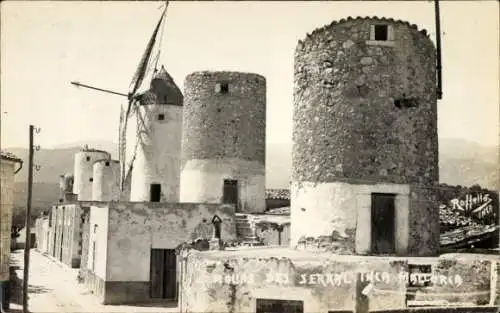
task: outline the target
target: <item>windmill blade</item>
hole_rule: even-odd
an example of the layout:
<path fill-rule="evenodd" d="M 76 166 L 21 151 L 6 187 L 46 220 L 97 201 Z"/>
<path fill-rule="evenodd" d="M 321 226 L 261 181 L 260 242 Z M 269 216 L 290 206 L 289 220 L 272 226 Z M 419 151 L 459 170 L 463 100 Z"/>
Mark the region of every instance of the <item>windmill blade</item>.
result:
<path fill-rule="evenodd" d="M 169 2 L 166 1 L 164 10 L 157 24 L 142 56 L 129 88 L 128 101 L 127 107 L 120 121 L 120 133 L 119 148 L 121 167 L 121 186 L 122 192 L 126 188 L 125 184 L 130 175 L 135 157 L 135 151 L 137 147 L 137 142 L 135 146 L 134 153 L 128 170 L 127 172 L 126 151 L 126 140 L 128 121 L 132 109 L 137 109 L 140 95 L 150 89 L 153 77 L 156 72 L 156 68 L 159 59 L 161 48 L 158 42 L 159 32 L 161 25 L 165 25 L 166 14 Z M 163 27 L 162 29 L 162 37 L 163 35 Z"/>

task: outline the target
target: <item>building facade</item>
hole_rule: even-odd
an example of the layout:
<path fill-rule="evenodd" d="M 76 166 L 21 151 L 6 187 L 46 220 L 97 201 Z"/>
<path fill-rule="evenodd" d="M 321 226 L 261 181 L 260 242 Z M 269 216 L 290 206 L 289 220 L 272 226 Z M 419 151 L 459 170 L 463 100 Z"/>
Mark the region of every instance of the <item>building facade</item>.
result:
<path fill-rule="evenodd" d="M 81 264 L 80 273 L 81 278 L 88 288 L 105 304 L 116 304 L 146 302 L 153 300 L 178 300 L 179 279 L 181 270 L 177 256 L 177 249 L 185 243 L 201 240 L 209 241 L 214 237 L 226 242 L 234 241 L 236 237 L 234 218 L 234 206 L 217 204 L 167 203 L 132 203 L 111 202 L 109 203 L 95 203 L 90 208 L 83 233 L 84 242 L 86 246 L 83 250 L 84 259 Z"/>
<path fill-rule="evenodd" d="M 266 79 L 258 74 L 234 72 L 204 72 L 190 73 L 185 80 L 185 98 L 182 155 L 181 188 L 180 202 L 209 203 L 233 203 L 239 212 L 248 213 L 265 211 L 265 153 L 266 111 Z"/>
<path fill-rule="evenodd" d="M 12 223 L 12 217 L 14 205 L 14 176 L 22 167 L 23 161 L 14 155 L 6 152 L 2 151 L 0 155 L 0 184 L 1 188 L 0 207 L 0 305 L 3 309 L 7 309 L 9 305 L 8 290 L 9 286 L 10 274 L 9 268 L 10 264 L 11 233 Z"/>
<path fill-rule="evenodd" d="M 293 133 L 293 174 L 291 190 L 291 221 L 294 226 L 291 236 L 292 246 L 326 249 L 339 254 L 388 254 L 424 256 L 437 255 L 439 247 L 439 216 L 435 193 L 438 183 L 437 95 L 436 90 L 436 53 L 433 43 L 425 31 L 405 22 L 382 18 L 349 18 L 317 29 L 297 44 L 295 55 Z"/>

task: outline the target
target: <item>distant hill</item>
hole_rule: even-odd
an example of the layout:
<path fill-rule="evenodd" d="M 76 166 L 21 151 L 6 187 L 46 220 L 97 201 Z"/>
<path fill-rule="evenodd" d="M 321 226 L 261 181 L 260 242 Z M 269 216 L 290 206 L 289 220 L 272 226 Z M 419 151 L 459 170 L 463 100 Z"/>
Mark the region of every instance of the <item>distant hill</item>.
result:
<path fill-rule="evenodd" d="M 459 139 L 446 139 L 440 139 L 439 146 L 440 153 L 439 157 L 440 177 L 440 182 L 454 185 L 471 186 L 478 183 L 480 186 L 496 190 L 500 189 L 499 180 L 498 147 L 485 146 Z M 291 155 L 292 147 L 292 143 L 273 143 L 267 145 L 267 164 L 266 179 L 268 188 L 288 188 L 291 175 L 292 159 Z"/>
<path fill-rule="evenodd" d="M 66 173 L 73 173 L 74 163 L 74 155 L 87 143 L 83 142 L 74 143 L 59 146 L 52 149 L 41 149 L 34 154 L 34 163 L 40 165 L 40 169 L 34 172 L 34 182 L 55 183 L 59 184 L 59 175 Z M 28 173 L 27 169 L 28 155 L 28 149 L 24 148 L 8 148 L 7 151 L 11 152 L 23 160 L 24 160 L 25 164 L 19 173 L 15 177 L 17 182 L 27 181 L 27 177 Z M 98 142 L 97 144 L 89 143 L 89 147 L 108 151 L 116 160 L 118 153 L 118 145 L 111 142 Z"/>
<path fill-rule="evenodd" d="M 440 139 L 440 182 L 454 185 L 471 186 L 475 183 L 483 187 L 498 190 L 498 156 L 497 148 L 484 146 L 458 139 Z M 35 163 L 41 165 L 40 170 L 35 172 L 34 179 L 35 185 L 33 191 L 33 207 L 46 207 L 58 199 L 58 192 L 59 175 L 68 172 L 73 173 L 73 156 L 86 142 L 77 142 L 60 146 L 53 149 L 42 149 L 35 154 Z M 291 155 L 291 143 L 278 143 L 274 142 L 267 145 L 266 172 L 267 188 L 289 188 L 292 162 Z M 26 193 L 27 167 L 26 164 L 16 178 L 15 206 L 24 207 L 26 202 Z M 100 149 L 110 152 L 115 159 L 117 156 L 117 144 L 110 142 L 89 143 L 89 147 Z M 19 148 L 5 149 L 15 154 L 26 162 L 28 154 L 27 149 Z"/>

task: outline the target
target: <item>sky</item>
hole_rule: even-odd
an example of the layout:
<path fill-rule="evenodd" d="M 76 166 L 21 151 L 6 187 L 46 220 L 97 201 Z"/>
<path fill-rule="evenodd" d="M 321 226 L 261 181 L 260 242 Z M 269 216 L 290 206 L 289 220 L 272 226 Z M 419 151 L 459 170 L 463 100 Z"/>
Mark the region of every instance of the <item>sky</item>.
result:
<path fill-rule="evenodd" d="M 120 106 L 126 98 L 76 87 L 69 83 L 73 81 L 126 93 L 141 56 L 161 13 L 163 2 L 1 1 L 1 147 L 27 147 L 29 124 L 40 127 L 41 131 L 36 137 L 36 144 L 46 148 L 76 142 L 110 141 L 117 142 Z M 315 29 L 348 16 L 380 16 L 405 20 L 427 30 L 435 42 L 434 5 L 432 1 L 379 1 L 249 2 L 174 2 L 169 5 L 162 43 L 162 53 L 160 59 L 181 89 L 186 75 L 197 70 L 227 70 L 259 73 L 267 78 L 267 141 L 272 142 L 290 142 L 292 130 L 293 86 L 293 56 L 297 42 Z M 440 138 L 460 138 L 484 145 L 497 146 L 499 138 L 499 1 L 441 1 L 441 19 L 443 62 L 443 99 L 438 102 L 438 130 Z"/>

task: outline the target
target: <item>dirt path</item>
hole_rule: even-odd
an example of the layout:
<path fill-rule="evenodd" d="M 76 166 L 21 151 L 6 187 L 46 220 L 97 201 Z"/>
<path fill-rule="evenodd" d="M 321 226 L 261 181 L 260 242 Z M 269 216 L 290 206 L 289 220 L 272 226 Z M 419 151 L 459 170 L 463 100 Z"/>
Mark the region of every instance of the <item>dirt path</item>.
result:
<path fill-rule="evenodd" d="M 77 283 L 77 278 L 78 270 L 67 268 L 56 261 L 39 253 L 31 249 L 30 260 L 29 293 L 29 310 L 34 313 L 43 312 L 119 312 L 178 312 L 177 308 L 166 307 L 140 306 L 127 306 L 105 305 L 100 304 L 94 296 L 84 289 L 82 285 Z M 16 251 L 11 254 L 12 264 L 18 266 L 16 273 L 19 279 L 23 280 L 23 251 Z M 15 303 L 11 303 L 11 312 L 19 312 L 22 308 L 20 299 L 16 299 Z"/>

